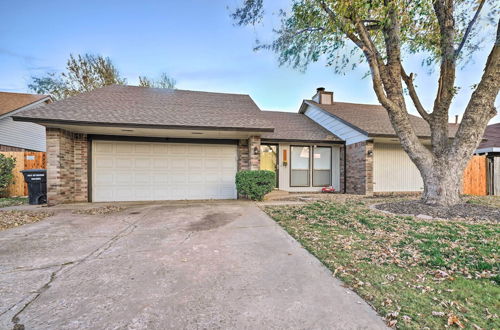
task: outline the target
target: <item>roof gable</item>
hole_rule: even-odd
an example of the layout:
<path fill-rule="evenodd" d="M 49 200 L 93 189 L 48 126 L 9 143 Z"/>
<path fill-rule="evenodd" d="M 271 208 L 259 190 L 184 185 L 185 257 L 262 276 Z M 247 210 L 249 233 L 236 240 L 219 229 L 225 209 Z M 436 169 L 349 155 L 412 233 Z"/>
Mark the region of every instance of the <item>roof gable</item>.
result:
<path fill-rule="evenodd" d="M 1 116 L 32 104 L 45 99 L 50 100 L 50 96 L 46 95 L 42 95 L 22 93 L 0 92 L 0 116 Z"/>

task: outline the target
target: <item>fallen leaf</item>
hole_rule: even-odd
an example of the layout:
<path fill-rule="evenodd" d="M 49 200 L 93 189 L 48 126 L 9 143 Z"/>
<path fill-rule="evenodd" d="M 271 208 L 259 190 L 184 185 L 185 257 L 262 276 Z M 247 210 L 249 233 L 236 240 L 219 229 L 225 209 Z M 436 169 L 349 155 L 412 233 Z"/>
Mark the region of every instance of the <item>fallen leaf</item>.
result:
<path fill-rule="evenodd" d="M 462 324 L 457 316 L 453 314 L 450 314 L 448 318 L 447 324 L 450 325 L 456 325 L 460 328 L 464 328 L 464 325 Z"/>

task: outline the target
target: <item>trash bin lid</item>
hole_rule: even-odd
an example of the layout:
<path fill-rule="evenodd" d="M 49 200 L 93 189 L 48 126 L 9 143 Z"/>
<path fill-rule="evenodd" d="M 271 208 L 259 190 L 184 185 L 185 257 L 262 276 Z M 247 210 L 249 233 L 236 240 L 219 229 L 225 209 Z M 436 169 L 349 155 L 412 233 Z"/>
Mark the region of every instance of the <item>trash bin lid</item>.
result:
<path fill-rule="evenodd" d="M 42 173 L 46 172 L 46 169 L 30 169 L 28 170 L 22 170 L 19 172 L 24 173 Z"/>

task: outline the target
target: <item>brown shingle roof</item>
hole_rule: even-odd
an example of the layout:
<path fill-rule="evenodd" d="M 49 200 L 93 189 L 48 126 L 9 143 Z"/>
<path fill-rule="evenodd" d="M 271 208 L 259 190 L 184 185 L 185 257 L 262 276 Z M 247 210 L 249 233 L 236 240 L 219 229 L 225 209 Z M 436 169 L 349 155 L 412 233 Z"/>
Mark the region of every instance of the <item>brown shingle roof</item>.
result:
<path fill-rule="evenodd" d="M 265 133 L 260 137 L 263 139 L 282 141 L 326 141 L 330 142 L 335 141 L 343 141 L 303 114 L 286 112 L 270 111 L 262 111 L 263 117 L 273 125 L 275 129 L 273 133 Z"/>
<path fill-rule="evenodd" d="M 47 95 L 42 95 L 22 93 L 0 92 L 0 116 L 5 114 L 16 110 L 33 103 L 48 97 Z"/>
<path fill-rule="evenodd" d="M 495 147 L 500 148 L 500 123 L 489 125 L 486 128 L 483 138 L 487 140 L 480 143 L 478 149 L 489 148 Z"/>
<path fill-rule="evenodd" d="M 395 132 L 392 126 L 386 110 L 381 105 L 361 104 L 339 102 L 335 102 L 331 105 L 319 104 L 311 100 L 308 100 L 304 102 L 317 106 L 348 124 L 352 127 L 370 136 L 396 136 Z M 410 114 L 410 120 L 416 132 L 419 137 L 430 137 L 430 130 L 429 126 L 425 120 L 419 117 Z M 454 136 L 459 125 L 449 124 L 450 129 L 449 132 L 450 136 Z"/>
<path fill-rule="evenodd" d="M 265 131 L 272 131 L 273 127 L 260 116 L 261 111 L 248 95 L 202 92 L 183 90 L 161 89 L 131 86 L 114 85 L 101 88 L 31 110 L 23 111 L 15 118 L 43 122 L 57 121 L 72 124 L 126 125 L 170 127 L 175 128 L 200 128 L 235 129 Z"/>

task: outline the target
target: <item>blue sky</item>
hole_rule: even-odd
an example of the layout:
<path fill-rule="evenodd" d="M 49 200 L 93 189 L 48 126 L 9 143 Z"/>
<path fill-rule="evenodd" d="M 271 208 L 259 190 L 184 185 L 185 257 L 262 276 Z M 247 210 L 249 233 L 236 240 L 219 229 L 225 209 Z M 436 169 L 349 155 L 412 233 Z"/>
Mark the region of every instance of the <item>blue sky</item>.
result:
<path fill-rule="evenodd" d="M 334 92 L 336 101 L 367 103 L 377 103 L 369 78 L 362 79 L 368 68 L 364 67 L 337 76 L 332 69 L 319 62 L 311 65 L 305 74 L 287 67 L 279 67 L 275 54 L 266 51 L 254 52 L 255 39 L 272 40 L 271 28 L 277 27 L 278 19 L 269 14 L 263 28 L 233 27 L 228 8 L 235 8 L 240 0 L 129 1 L 125 0 L 87 1 L 22 1 L 11 1 L 1 0 L 0 5 L 0 90 L 25 92 L 31 76 L 64 69 L 65 63 L 70 53 L 93 53 L 109 56 L 130 84 L 137 84 L 138 75 L 155 76 L 165 71 L 177 80 L 177 88 L 186 89 L 250 94 L 262 109 L 271 110 L 297 111 L 302 99 L 312 97 L 316 87 L 323 86 Z M 480 51 L 466 68 L 458 73 L 457 82 L 463 87 L 452 107 L 451 116 L 462 113 L 471 92 L 470 86 L 479 81 L 489 46 Z M 407 64 L 407 71 L 417 72 L 417 83 L 424 105 L 431 107 L 436 88 L 436 77 L 420 66 L 420 60 Z M 269 13 L 287 5 L 287 0 L 273 0 Z M 500 122 L 498 114 L 491 122 Z"/>

